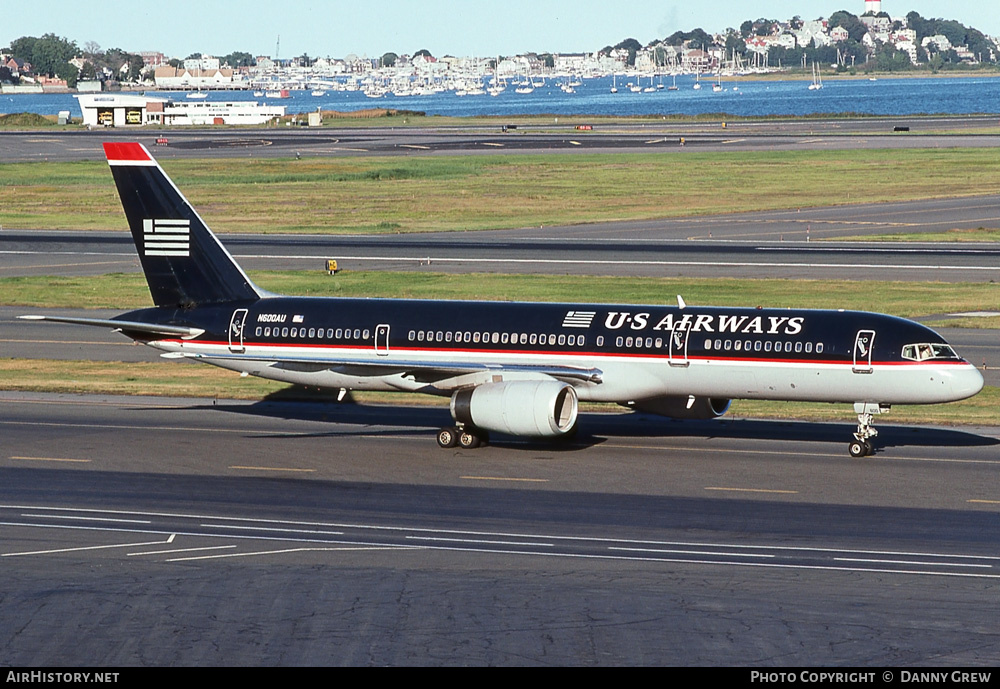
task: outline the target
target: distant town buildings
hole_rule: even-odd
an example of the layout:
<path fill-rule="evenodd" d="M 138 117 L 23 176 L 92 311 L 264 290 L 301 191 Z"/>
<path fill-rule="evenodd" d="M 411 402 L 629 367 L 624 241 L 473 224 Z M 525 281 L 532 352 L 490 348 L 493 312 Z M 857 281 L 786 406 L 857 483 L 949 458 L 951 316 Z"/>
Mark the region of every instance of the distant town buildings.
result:
<path fill-rule="evenodd" d="M 181 61 L 152 50 L 131 57 L 117 70 L 104 66 L 95 70 L 82 55 L 69 60 L 80 76 L 80 90 L 97 90 L 104 84 L 126 82 L 136 74 L 135 59 L 142 59 L 142 89 L 151 86 L 159 90 L 292 89 L 333 89 L 362 90 L 374 98 L 387 93 L 424 92 L 442 89 L 480 91 L 487 76 L 501 82 L 545 75 L 593 76 L 614 73 L 703 73 L 720 71 L 746 73 L 805 66 L 808 62 L 834 64 L 843 69 L 888 65 L 898 69 L 932 62 L 938 67 L 997 62 L 1000 51 L 997 42 L 951 21 L 914 19 L 918 26 L 909 26 L 909 15 L 892 17 L 883 10 L 882 0 L 863 0 L 864 13 L 856 17 L 846 12 L 837 12 L 830 18 L 778 21 L 758 20 L 710 37 L 700 29 L 678 38 L 683 32 L 645 46 L 632 39 L 595 52 L 539 54 L 529 53 L 499 58 L 435 57 L 423 51 L 415 55 L 388 53 L 381 57 L 358 56 L 278 59 L 259 55 L 252 62 L 244 52 L 237 65 L 226 64 L 225 58 L 197 55 Z M 66 81 L 35 74 L 29 62 L 0 52 L 0 90 L 66 88 Z M 894 62 L 876 62 L 888 54 Z"/>

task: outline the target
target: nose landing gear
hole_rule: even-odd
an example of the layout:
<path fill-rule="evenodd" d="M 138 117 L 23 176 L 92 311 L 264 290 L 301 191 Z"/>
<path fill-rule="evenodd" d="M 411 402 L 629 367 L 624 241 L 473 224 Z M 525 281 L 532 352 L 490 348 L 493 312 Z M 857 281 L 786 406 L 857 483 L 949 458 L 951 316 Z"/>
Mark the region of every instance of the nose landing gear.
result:
<path fill-rule="evenodd" d="M 891 409 L 890 405 L 860 402 L 854 404 L 854 409 L 858 416 L 858 424 L 857 431 L 853 434 L 855 439 L 849 444 L 849 452 L 851 456 L 857 458 L 871 455 L 875 452 L 872 439 L 878 435 L 878 431 L 874 427 L 874 414 L 886 413 Z"/>

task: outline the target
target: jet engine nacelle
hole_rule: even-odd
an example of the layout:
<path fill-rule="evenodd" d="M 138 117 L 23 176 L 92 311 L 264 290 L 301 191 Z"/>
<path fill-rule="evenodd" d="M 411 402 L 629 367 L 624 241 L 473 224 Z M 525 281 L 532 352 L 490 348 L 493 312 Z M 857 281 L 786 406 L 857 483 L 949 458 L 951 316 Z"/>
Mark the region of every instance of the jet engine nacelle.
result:
<path fill-rule="evenodd" d="M 578 412 L 578 398 L 575 389 L 569 384 L 558 381 L 530 381 L 488 383 L 469 389 L 460 390 L 453 395 L 451 403 L 451 414 L 458 423 L 468 424 L 481 429 L 520 436 L 543 437 L 556 437 L 565 435 L 574 429 Z"/>
<path fill-rule="evenodd" d="M 710 419 L 719 417 L 727 413 L 732 400 L 689 396 L 665 396 L 632 402 L 627 406 L 640 411 L 678 419 Z"/>

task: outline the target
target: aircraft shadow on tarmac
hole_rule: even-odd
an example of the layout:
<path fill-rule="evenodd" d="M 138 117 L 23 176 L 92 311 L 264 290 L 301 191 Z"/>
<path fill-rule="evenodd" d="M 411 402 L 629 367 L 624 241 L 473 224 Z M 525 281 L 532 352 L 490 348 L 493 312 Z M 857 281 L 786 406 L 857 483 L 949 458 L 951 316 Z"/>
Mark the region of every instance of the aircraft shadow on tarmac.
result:
<path fill-rule="evenodd" d="M 708 420 L 680 420 L 624 411 L 621 413 L 580 413 L 577 433 L 568 442 L 535 440 L 492 434 L 490 444 L 513 449 L 536 450 L 541 447 L 557 450 L 580 450 L 599 445 L 612 438 L 654 438 L 733 439 L 794 442 L 799 449 L 802 443 L 833 443 L 846 445 L 855 427 L 849 414 L 843 423 L 727 418 Z M 365 405 L 347 401 L 343 403 L 263 400 L 249 405 L 222 402 L 193 407 L 221 412 L 281 419 L 315 421 L 358 426 L 354 429 L 339 429 L 317 433 L 315 437 L 328 437 L 379 434 L 387 437 L 425 431 L 431 443 L 437 428 L 454 424 L 447 408 L 398 405 Z M 908 447 L 986 447 L 1000 444 L 1000 439 L 980 435 L 972 431 L 953 428 L 882 424 L 879 428 L 877 449 Z M 289 431 L 288 436 L 303 437 L 302 433 Z"/>

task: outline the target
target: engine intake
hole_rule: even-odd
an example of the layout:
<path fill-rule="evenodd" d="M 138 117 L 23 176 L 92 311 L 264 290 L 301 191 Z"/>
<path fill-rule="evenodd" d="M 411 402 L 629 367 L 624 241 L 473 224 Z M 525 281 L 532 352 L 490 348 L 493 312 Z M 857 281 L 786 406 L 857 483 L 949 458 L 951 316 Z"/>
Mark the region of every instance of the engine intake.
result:
<path fill-rule="evenodd" d="M 543 437 L 560 437 L 574 430 L 578 413 L 578 398 L 575 389 L 566 382 L 553 381 L 516 381 L 484 384 L 470 389 L 459 390 L 453 396 L 451 402 L 451 413 L 456 422 L 468 424 L 481 429 L 520 436 Z"/>

